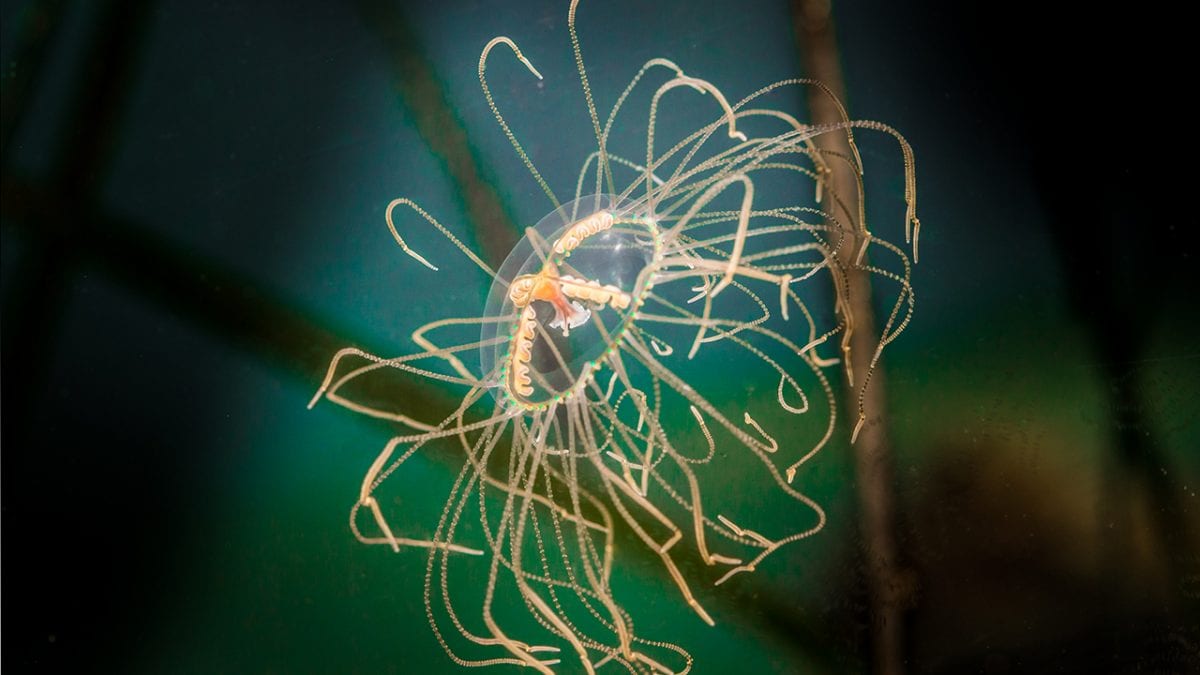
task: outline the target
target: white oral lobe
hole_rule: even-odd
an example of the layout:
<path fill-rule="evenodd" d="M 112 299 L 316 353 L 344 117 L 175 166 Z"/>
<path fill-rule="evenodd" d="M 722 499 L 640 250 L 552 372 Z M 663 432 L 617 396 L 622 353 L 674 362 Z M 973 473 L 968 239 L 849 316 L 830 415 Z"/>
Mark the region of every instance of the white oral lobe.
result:
<path fill-rule="evenodd" d="M 591 311 L 575 301 L 571 301 L 570 306 L 575 310 L 568 315 L 565 322 L 562 313 L 556 313 L 556 318 L 548 325 L 552 328 L 561 329 L 564 336 L 568 336 L 570 329 L 576 328 L 587 323 L 590 319 L 591 315 Z"/>

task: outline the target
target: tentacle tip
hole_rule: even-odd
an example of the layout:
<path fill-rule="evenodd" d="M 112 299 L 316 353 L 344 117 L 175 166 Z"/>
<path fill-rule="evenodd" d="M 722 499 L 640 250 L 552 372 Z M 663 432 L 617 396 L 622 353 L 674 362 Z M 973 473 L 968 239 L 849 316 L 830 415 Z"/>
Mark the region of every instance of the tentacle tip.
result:
<path fill-rule="evenodd" d="M 795 477 L 796 471 L 795 467 L 791 467 L 786 470 L 785 475 L 787 483 L 789 484 L 793 483 Z"/>
<path fill-rule="evenodd" d="M 866 420 L 865 415 L 860 415 L 858 422 L 856 424 L 851 436 L 851 445 L 855 444 L 858 436 Z"/>
<path fill-rule="evenodd" d="M 530 653 L 552 652 L 557 653 L 561 652 L 560 648 L 548 645 L 537 645 L 528 647 L 526 651 Z"/>
<path fill-rule="evenodd" d="M 920 220 L 913 216 L 912 243 L 914 265 L 919 262 L 919 248 Z"/>
<path fill-rule="evenodd" d="M 544 79 L 542 75 L 533 65 L 527 58 L 522 55 L 519 58 L 522 63 L 536 76 L 539 81 Z"/>
<path fill-rule="evenodd" d="M 729 131 L 729 137 L 732 138 L 737 139 L 743 142 L 747 142 L 748 140 L 747 136 L 743 133 L 739 131 Z"/>
<path fill-rule="evenodd" d="M 431 263 L 421 255 L 405 246 L 404 250 L 408 255 L 435 272 L 439 271 L 439 268 Z"/>

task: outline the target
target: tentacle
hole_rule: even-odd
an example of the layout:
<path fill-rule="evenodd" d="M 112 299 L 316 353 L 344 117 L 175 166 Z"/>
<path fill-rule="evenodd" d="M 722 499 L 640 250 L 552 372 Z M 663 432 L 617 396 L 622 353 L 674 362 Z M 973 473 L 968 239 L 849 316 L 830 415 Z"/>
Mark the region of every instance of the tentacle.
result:
<path fill-rule="evenodd" d="M 488 85 L 485 73 L 487 59 L 491 50 L 498 44 L 505 44 L 513 51 L 517 59 L 541 81 L 542 76 L 511 39 L 500 35 L 488 42 L 481 53 L 478 66 L 478 75 L 485 98 L 494 115 L 506 136 L 517 153 L 538 184 L 549 198 L 555 210 L 559 208 L 560 204 L 550 187 L 536 168 L 506 122 L 495 102 Z"/>

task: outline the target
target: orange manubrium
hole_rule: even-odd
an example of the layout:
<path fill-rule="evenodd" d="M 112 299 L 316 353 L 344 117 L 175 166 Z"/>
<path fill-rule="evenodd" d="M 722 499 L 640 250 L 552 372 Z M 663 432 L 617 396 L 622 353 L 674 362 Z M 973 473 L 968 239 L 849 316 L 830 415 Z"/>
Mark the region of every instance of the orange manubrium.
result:
<path fill-rule="evenodd" d="M 568 335 L 571 327 L 581 325 L 586 319 L 586 311 L 570 301 L 564 293 L 558 280 L 558 271 L 555 265 L 547 263 L 545 268 L 537 277 L 531 292 L 531 298 L 548 302 L 554 307 L 556 315 L 551 325 L 557 327 L 561 327 L 564 335 Z"/>

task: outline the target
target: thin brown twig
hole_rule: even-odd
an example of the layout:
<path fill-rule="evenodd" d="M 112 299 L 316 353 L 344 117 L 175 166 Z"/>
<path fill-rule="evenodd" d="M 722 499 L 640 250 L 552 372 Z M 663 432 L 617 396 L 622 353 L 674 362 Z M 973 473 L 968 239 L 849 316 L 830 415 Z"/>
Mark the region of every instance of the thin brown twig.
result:
<path fill-rule="evenodd" d="M 868 417 L 853 447 L 863 551 L 868 578 L 870 599 L 872 672 L 887 675 L 903 673 L 904 611 L 908 602 L 904 572 L 900 566 L 896 527 L 893 456 L 886 412 L 886 384 L 884 374 L 877 369 L 864 393 L 863 406 Z M 830 0 L 794 0 L 793 7 L 798 42 L 807 75 L 825 84 L 839 100 L 846 101 L 845 85 L 839 62 Z M 849 299 L 856 326 L 851 338 L 852 368 L 855 373 L 866 373 L 877 344 L 869 273 L 847 260 L 845 266 L 849 283 Z M 837 123 L 841 118 L 833 100 L 812 88 L 808 100 L 813 124 Z M 831 162 L 832 183 L 841 189 L 857 191 L 858 181 L 849 162 Z M 851 151 L 845 135 L 824 134 L 815 139 L 820 150 L 848 156 Z M 861 244 L 857 231 L 847 227 L 848 245 L 841 247 L 841 255 L 851 257 Z M 847 400 L 857 400 L 859 381 L 847 385 Z M 851 415 L 847 420 L 852 426 L 857 420 Z"/>

